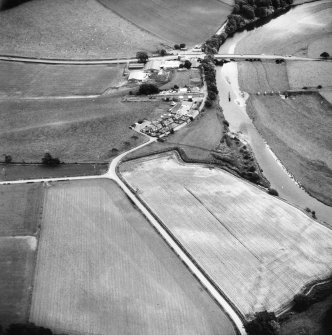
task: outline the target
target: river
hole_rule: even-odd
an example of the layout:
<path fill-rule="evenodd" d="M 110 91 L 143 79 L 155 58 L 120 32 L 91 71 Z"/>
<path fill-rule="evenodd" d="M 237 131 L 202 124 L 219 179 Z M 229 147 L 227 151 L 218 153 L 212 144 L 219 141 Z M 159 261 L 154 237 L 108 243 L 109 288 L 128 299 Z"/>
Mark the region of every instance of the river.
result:
<path fill-rule="evenodd" d="M 309 208 L 315 211 L 318 220 L 326 223 L 332 228 L 332 207 L 325 205 L 309 195 L 306 191 L 299 186 L 275 155 L 257 130 L 252 121 L 246 112 L 246 105 L 245 101 L 248 95 L 244 92 L 240 91 L 238 80 L 238 71 L 236 62 L 230 62 L 221 67 L 217 67 L 217 84 L 219 92 L 220 102 L 225 117 L 230 124 L 230 131 L 239 133 L 240 138 L 248 142 L 251 146 L 257 160 L 265 176 L 271 182 L 271 187 L 277 190 L 281 198 L 301 209 Z M 234 53 L 235 48 L 237 43 L 249 33 L 247 32 L 236 34 L 223 45 L 220 50 L 221 53 Z M 229 102 L 229 95 L 231 99 Z"/>

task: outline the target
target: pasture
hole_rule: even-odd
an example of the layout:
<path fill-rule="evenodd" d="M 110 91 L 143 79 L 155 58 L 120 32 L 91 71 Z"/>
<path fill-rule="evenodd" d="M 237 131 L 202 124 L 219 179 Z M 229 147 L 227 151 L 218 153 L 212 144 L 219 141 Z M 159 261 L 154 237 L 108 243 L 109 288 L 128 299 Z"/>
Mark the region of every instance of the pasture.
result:
<path fill-rule="evenodd" d="M 54 183 L 46 191 L 45 204 L 30 315 L 30 321 L 58 332 L 88 334 L 133 334 L 138 335 L 179 334 L 236 334 L 230 321 L 174 253 L 141 214 L 136 210 L 116 184 L 108 180 L 92 180 L 66 183 Z"/>
<path fill-rule="evenodd" d="M 35 64 L 15 62 L 0 62 L 0 97 L 31 97 L 54 96 L 94 95 L 103 93 L 106 89 L 120 85 L 124 80 L 122 76 L 124 65 L 119 65 L 110 66 L 104 65 L 84 66 L 76 65 L 72 66 L 68 65 L 55 65 Z"/>
<path fill-rule="evenodd" d="M 332 126 L 331 107 L 329 103 L 322 99 L 318 94 L 314 95 L 304 95 L 300 94 L 287 99 L 283 100 L 278 96 L 251 96 L 247 103 L 247 110 L 255 125 L 260 131 L 262 135 L 268 142 L 274 152 L 284 165 L 308 192 L 321 201 L 332 206 L 332 158 L 331 154 L 332 150 L 332 139 L 331 132 Z"/>
<path fill-rule="evenodd" d="M 134 56 L 137 50 L 145 50 L 152 53 L 163 45 L 165 41 L 135 26 L 106 8 L 94 0 L 55 0 L 46 2 L 42 0 L 33 0 L 6 11 L 0 12 L 0 54 L 14 55 L 31 57 L 91 59 L 98 58 L 113 58 Z"/>
<path fill-rule="evenodd" d="M 204 41 L 214 34 L 225 21 L 231 12 L 234 1 L 230 0 L 226 2 L 211 0 L 168 0 L 167 2 L 160 0 L 151 1 L 147 0 L 136 1 L 134 0 L 99 0 L 100 3 L 139 27 L 155 35 L 172 43 L 185 43 L 191 46 Z"/>
<path fill-rule="evenodd" d="M 35 258 L 35 254 L 37 243 L 36 237 L 32 236 L 17 236 L 13 237 L 7 236 L 0 236 L 0 316 L 0 323 L 2 326 L 6 326 L 11 323 L 26 322 L 29 315 L 29 311 L 30 297 L 32 289 L 32 281 L 34 272 Z"/>
<path fill-rule="evenodd" d="M 35 235 L 42 211 L 43 197 L 44 190 L 42 184 L 19 184 L 15 185 L 0 185 L 0 236 Z"/>
<path fill-rule="evenodd" d="M 293 296 L 309 283 L 329 276 L 332 270 L 332 231 L 309 218 L 306 214 L 277 198 L 269 195 L 264 191 L 222 170 L 179 162 L 174 154 L 155 156 L 125 163 L 120 166 L 122 176 L 137 192 L 139 196 L 170 231 L 191 256 L 245 317 L 262 310 L 279 311 L 292 300 Z"/>
<path fill-rule="evenodd" d="M 200 70 L 195 68 L 191 68 L 190 70 L 183 71 L 173 70 L 170 79 L 170 81 L 166 84 L 160 87 L 160 89 L 164 90 L 165 89 L 170 89 L 174 87 L 174 85 L 176 85 L 180 87 L 189 86 L 202 86 L 202 84 Z"/>
<path fill-rule="evenodd" d="M 106 96 L 94 99 L 45 99 L 33 100 L 17 99 L 3 100 L 0 104 L 1 113 L 0 118 L 0 142 L 3 153 L 10 154 L 15 162 L 40 162 L 45 152 L 49 152 L 54 156 L 67 163 L 76 162 L 104 162 L 118 153 L 129 149 L 145 141 L 145 137 L 129 129 L 129 126 L 141 119 L 147 118 L 156 119 L 169 108 L 169 104 L 158 101 L 138 102 L 122 102 L 121 97 L 113 96 Z"/>

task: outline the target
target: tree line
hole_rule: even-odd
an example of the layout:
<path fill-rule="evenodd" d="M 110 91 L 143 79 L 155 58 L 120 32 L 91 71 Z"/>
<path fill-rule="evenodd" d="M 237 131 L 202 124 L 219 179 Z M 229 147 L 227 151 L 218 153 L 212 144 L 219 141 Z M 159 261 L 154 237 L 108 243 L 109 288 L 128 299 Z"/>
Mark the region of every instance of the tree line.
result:
<path fill-rule="evenodd" d="M 0 335 L 53 335 L 53 332 L 48 328 L 37 326 L 33 323 L 16 323 L 18 324 L 13 324 L 9 325 L 5 330 L 0 324 Z"/>

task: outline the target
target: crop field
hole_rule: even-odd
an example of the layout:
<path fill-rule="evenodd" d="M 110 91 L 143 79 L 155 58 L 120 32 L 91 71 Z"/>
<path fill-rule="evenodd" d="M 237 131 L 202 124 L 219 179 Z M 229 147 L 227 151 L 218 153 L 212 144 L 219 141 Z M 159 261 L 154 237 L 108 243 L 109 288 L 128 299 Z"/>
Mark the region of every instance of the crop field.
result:
<path fill-rule="evenodd" d="M 30 317 L 30 321 L 48 327 L 57 332 L 88 334 L 145 334 L 221 334 L 236 334 L 232 324 L 174 253 L 137 210 L 132 205 L 116 184 L 108 180 L 93 180 L 76 182 L 55 184 L 47 189 L 34 286 Z"/>
<path fill-rule="evenodd" d="M 42 184 L 19 184 L 15 185 L 0 185 L 0 236 L 35 235 L 37 230 L 37 225 L 42 211 L 43 195 L 43 189 Z"/>
<path fill-rule="evenodd" d="M 164 40 L 144 31 L 120 17 L 94 0 L 55 0 L 46 2 L 42 0 L 34 0 L 0 13 L 0 54 L 53 58 L 113 58 L 134 56 L 137 50 L 145 50 L 152 53 L 163 44 Z"/>
<path fill-rule="evenodd" d="M 264 191 L 224 171 L 191 164 L 180 163 L 174 154 L 167 154 L 124 163 L 120 168 L 122 176 L 134 189 L 138 189 L 139 196 L 159 218 L 201 267 L 212 279 L 231 301 L 245 316 L 261 310 L 277 311 L 290 301 L 304 286 L 313 281 L 327 277 L 332 272 L 332 231 L 315 222 L 302 212 L 279 199 L 269 195 Z"/>
<path fill-rule="evenodd" d="M 114 155 L 114 149 L 117 153 L 135 146 L 145 141 L 145 137 L 129 129 L 129 126 L 141 119 L 147 118 L 156 119 L 168 109 L 170 105 L 159 101 L 149 102 L 122 102 L 120 97 L 104 97 L 93 99 L 61 99 L 29 100 L 19 99 L 3 100 L 0 104 L 1 113 L 0 118 L 0 140 L 2 153 L 11 154 L 14 161 L 39 162 L 46 151 L 54 156 L 67 163 L 74 162 L 104 162 Z"/>
<path fill-rule="evenodd" d="M 289 89 L 286 65 L 284 63 L 280 64 L 276 64 L 275 62 L 267 62 L 238 62 L 239 79 L 239 83 L 241 88 L 245 92 L 254 94 L 259 92 L 261 93 L 265 91 L 268 92 L 274 91 L 274 92 L 278 91 L 282 92 Z"/>
<path fill-rule="evenodd" d="M 31 290 L 32 288 L 32 281 L 34 269 L 36 244 L 37 245 L 36 237 L 30 236 L 24 236 L 10 237 L 0 236 L 0 296 L 0 323 L 2 326 L 6 326 L 11 323 L 23 322 L 27 321 L 29 308 Z"/>
<path fill-rule="evenodd" d="M 103 93 L 107 88 L 116 86 L 123 82 L 123 65 L 108 66 L 106 65 L 83 66 L 77 65 L 72 66 L 68 65 L 56 65 L 34 64 L 15 62 L 0 62 L 0 97 L 23 96 L 31 97 L 46 96 L 61 96 L 99 94 Z"/>
<path fill-rule="evenodd" d="M 147 0 L 136 1 L 134 0 L 100 0 L 98 1 L 124 18 L 145 30 L 150 32 L 172 43 L 186 43 L 191 46 L 204 41 L 216 32 L 226 19 L 231 12 L 234 1 L 199 0 L 168 0 L 167 2 L 160 0 L 151 1 Z"/>
<path fill-rule="evenodd" d="M 273 151 L 286 167 L 296 178 L 307 191 L 321 201 L 332 206 L 332 158 L 331 154 L 332 150 L 332 142 L 331 129 L 332 125 L 331 110 L 331 106 L 318 95 L 297 95 L 289 99 L 283 100 L 276 96 L 252 96 L 247 104 L 249 113 L 253 119 L 255 125 L 261 132 L 263 136 L 267 140 Z"/>

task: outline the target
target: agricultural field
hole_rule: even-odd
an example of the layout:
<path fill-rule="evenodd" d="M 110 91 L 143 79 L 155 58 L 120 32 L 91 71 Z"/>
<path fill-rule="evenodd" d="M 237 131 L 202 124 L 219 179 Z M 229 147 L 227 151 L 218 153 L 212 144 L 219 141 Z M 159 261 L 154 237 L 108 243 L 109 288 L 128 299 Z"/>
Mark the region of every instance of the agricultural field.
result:
<path fill-rule="evenodd" d="M 264 62 L 238 62 L 238 70 L 240 74 L 239 79 L 239 84 L 242 90 L 248 93 L 252 94 L 265 92 L 278 91 L 282 92 L 289 89 L 288 77 L 287 70 L 285 63 L 277 64 L 274 62 L 262 61 Z"/>
<path fill-rule="evenodd" d="M 43 189 L 42 184 L 19 184 L 15 185 L 0 185 L 0 236 L 36 235 L 37 230 L 37 224 L 42 211 L 43 195 Z"/>
<path fill-rule="evenodd" d="M 133 207 L 124 193 L 110 180 L 96 180 L 51 184 L 47 190 L 34 284 L 30 320 L 39 325 L 49 327 L 56 332 L 88 334 L 145 334 L 221 334 L 236 334 L 231 322 L 175 254 L 140 213 Z"/>
<path fill-rule="evenodd" d="M 190 46 L 201 43 L 214 34 L 225 21 L 231 12 L 234 1 L 230 0 L 226 1 L 206 0 L 181 0 L 183 1 L 171 0 L 166 1 L 158 0 L 153 1 L 145 0 L 138 1 L 132 0 L 99 0 L 105 7 L 109 8 L 120 16 L 126 19 L 141 28 L 159 37 L 168 41 L 173 45 L 175 43 L 185 43 Z"/>
<path fill-rule="evenodd" d="M 11 155 L 14 162 L 39 162 L 46 151 L 54 156 L 67 163 L 76 162 L 104 162 L 120 152 L 131 148 L 145 141 L 145 137 L 129 129 L 129 126 L 141 119 L 148 118 L 155 119 L 169 109 L 169 104 L 158 101 L 136 102 L 122 102 L 121 96 L 107 96 L 94 99 L 45 99 L 33 100 L 17 99 L 3 100 L 0 104 L 1 113 L 0 118 L 0 140 L 2 153 Z"/>
<path fill-rule="evenodd" d="M 259 129 L 264 138 L 267 139 L 273 151 L 306 190 L 316 198 L 329 205 L 332 205 L 332 158 L 331 154 L 332 150 L 332 140 L 331 131 L 332 127 L 331 106 L 317 94 L 315 95 L 296 95 L 284 100 L 277 96 L 261 96 L 259 97 L 252 95 L 247 104 L 247 110 L 249 114 L 254 121 L 255 126 Z"/>
<path fill-rule="evenodd" d="M 107 9 L 95 0 L 55 0 L 46 2 L 42 0 L 33 0 L 6 11 L 0 12 L 0 54 L 32 57 L 89 59 L 100 58 L 113 58 L 134 56 L 138 50 L 153 52 L 167 43 L 163 39 L 155 36 L 141 29 Z"/>
<path fill-rule="evenodd" d="M 119 86 L 124 82 L 123 75 L 124 65 L 118 65 L 110 66 L 104 65 L 84 66 L 76 65 L 72 66 L 68 65 L 51 65 L 14 62 L 0 62 L 0 98 L 13 97 L 32 97 L 55 96 L 91 95 L 102 94 L 107 88 Z"/>
<path fill-rule="evenodd" d="M 137 190 L 138 195 L 171 232 L 193 258 L 245 317 L 261 310 L 279 311 L 292 300 L 293 296 L 311 282 L 328 277 L 332 270 L 332 256 L 329 250 L 332 246 L 332 231 L 309 218 L 306 214 L 276 197 L 270 196 L 264 191 L 224 171 L 178 161 L 175 154 L 166 154 L 123 163 L 120 167 L 120 172 L 129 185 Z"/>
<path fill-rule="evenodd" d="M 32 282 L 35 264 L 38 228 L 42 211 L 43 195 L 43 188 L 41 184 L 24 184 L 20 185 L 1 185 L 0 188 L 0 293 L 0 325 L 5 326 L 11 323 L 27 321 L 29 316 L 30 297 L 32 289 Z"/>

